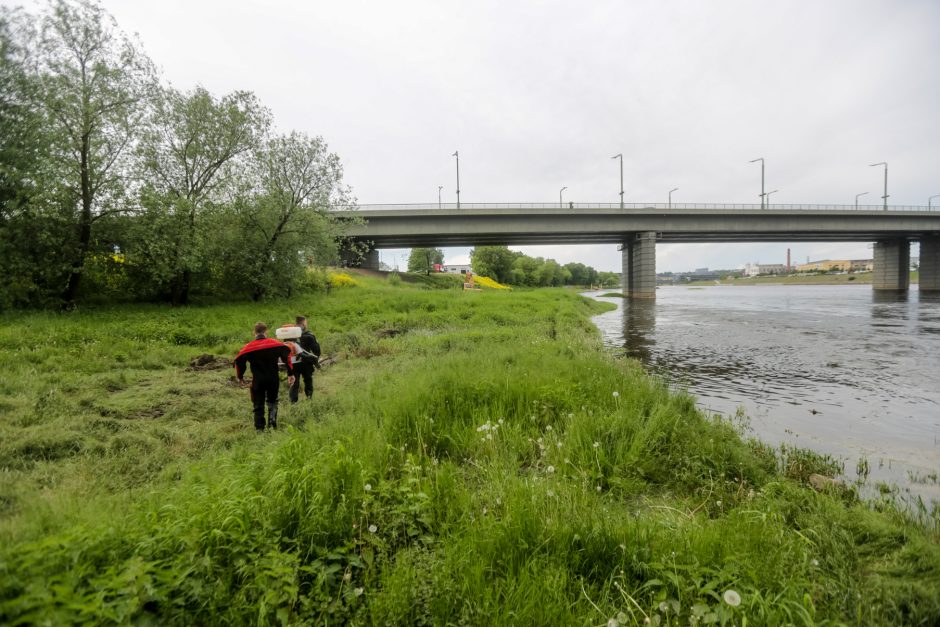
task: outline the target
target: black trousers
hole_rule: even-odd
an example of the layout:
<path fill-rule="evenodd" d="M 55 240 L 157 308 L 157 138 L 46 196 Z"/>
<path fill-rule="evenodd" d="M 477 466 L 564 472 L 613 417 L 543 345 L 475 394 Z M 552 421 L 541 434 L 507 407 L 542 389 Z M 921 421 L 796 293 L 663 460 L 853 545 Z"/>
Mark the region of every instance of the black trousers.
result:
<path fill-rule="evenodd" d="M 314 365 L 311 363 L 300 362 L 293 365 L 293 373 L 295 376 L 294 384 L 289 388 L 289 397 L 292 404 L 298 401 L 301 379 L 303 379 L 304 387 L 304 391 L 307 399 L 311 399 L 313 394 L 313 377 Z"/>
<path fill-rule="evenodd" d="M 267 380 L 261 380 L 253 379 L 250 390 L 253 407 L 254 423 L 257 430 L 264 430 L 265 426 L 264 406 L 267 404 L 269 409 L 268 426 L 276 427 L 277 406 L 279 387 L 279 379 Z"/>

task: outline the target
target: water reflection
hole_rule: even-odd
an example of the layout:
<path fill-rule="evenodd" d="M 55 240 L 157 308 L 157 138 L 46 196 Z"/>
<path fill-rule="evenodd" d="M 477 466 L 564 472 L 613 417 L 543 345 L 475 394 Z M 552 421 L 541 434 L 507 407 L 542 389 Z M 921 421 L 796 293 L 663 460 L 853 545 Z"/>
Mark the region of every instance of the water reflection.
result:
<path fill-rule="evenodd" d="M 617 304 L 619 309 L 594 318 L 609 346 L 639 360 L 674 385 L 689 389 L 706 410 L 729 415 L 744 406 L 756 435 L 773 444 L 785 442 L 844 457 L 849 472 L 861 457 L 871 460 L 873 480 L 888 480 L 911 486 L 906 471 L 923 474 L 940 470 L 940 298 L 873 291 L 869 286 L 822 287 L 814 286 L 784 287 L 754 287 L 664 288 L 657 291 L 657 301 L 603 298 Z M 940 485 L 912 486 L 926 498 L 940 498 Z"/>
<path fill-rule="evenodd" d="M 648 365 L 651 363 L 651 349 L 655 344 L 656 308 L 656 301 L 652 299 L 638 299 L 627 297 L 623 299 L 622 315 L 624 347 L 628 355 Z"/>

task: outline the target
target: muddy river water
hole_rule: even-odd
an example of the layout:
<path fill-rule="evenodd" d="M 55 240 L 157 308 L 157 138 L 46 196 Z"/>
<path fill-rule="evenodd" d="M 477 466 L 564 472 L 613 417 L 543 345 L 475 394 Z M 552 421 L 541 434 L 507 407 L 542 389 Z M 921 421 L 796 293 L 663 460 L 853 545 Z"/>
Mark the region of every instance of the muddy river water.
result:
<path fill-rule="evenodd" d="M 845 477 L 854 480 L 860 459 L 869 466 L 868 485 L 887 481 L 928 501 L 940 498 L 940 298 L 920 297 L 915 287 L 905 296 L 875 294 L 870 286 L 779 286 L 660 287 L 655 302 L 602 296 L 604 291 L 586 293 L 592 297 L 617 304 L 618 309 L 593 318 L 609 348 L 641 360 L 652 372 L 696 396 L 702 410 L 731 416 L 743 408 L 755 436 L 774 445 L 785 443 L 817 450 L 845 461 Z"/>

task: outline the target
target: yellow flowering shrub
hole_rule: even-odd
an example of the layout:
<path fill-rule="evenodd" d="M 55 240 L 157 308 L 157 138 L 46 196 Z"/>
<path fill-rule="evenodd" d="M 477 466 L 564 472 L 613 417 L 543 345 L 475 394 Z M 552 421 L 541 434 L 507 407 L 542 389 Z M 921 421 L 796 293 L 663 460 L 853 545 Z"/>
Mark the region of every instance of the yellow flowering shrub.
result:
<path fill-rule="evenodd" d="M 357 286 L 358 284 L 351 276 L 345 273 L 330 273 L 329 278 L 330 286 L 334 288 L 351 287 Z"/>
<path fill-rule="evenodd" d="M 474 281 L 478 286 L 483 287 L 495 289 L 511 289 L 510 287 L 499 283 L 492 279 L 488 277 L 482 276 L 474 276 Z"/>

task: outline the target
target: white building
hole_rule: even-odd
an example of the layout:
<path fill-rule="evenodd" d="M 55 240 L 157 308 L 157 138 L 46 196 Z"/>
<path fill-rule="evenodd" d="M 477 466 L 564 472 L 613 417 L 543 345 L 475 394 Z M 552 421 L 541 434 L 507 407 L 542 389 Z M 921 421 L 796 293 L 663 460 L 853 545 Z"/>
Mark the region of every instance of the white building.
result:
<path fill-rule="evenodd" d="M 471 267 L 469 264 L 445 264 L 441 266 L 441 272 L 447 273 L 458 274 L 464 274 L 469 271 L 470 271 Z"/>
<path fill-rule="evenodd" d="M 784 274 L 786 271 L 786 266 L 783 264 L 764 264 L 754 263 L 756 264 L 746 263 L 744 269 L 744 275 L 747 277 L 751 277 L 760 275 L 779 274 Z"/>

